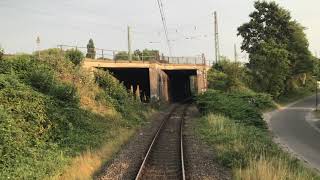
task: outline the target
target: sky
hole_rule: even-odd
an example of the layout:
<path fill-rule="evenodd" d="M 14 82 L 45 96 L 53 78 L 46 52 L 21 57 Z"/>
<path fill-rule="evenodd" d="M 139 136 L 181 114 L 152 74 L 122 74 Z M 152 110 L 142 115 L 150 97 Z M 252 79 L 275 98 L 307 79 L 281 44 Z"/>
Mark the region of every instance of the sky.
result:
<path fill-rule="evenodd" d="M 164 54 L 168 54 L 167 47 L 160 14 L 156 0 L 50 0 L 0 0 L 0 44 L 6 53 L 30 53 L 36 49 L 36 37 L 40 36 L 40 49 L 53 48 L 60 44 L 76 46 L 86 46 L 89 39 L 93 39 L 97 48 L 117 50 L 127 50 L 127 26 L 131 26 L 132 49 L 157 49 Z M 234 43 L 236 45 L 239 58 L 245 61 L 245 55 L 240 50 L 241 38 L 237 36 L 237 27 L 249 20 L 248 16 L 253 10 L 253 0 L 162 0 L 165 12 L 171 46 L 173 56 L 195 56 L 204 53 L 208 60 L 214 58 L 214 27 L 213 12 L 217 10 L 218 16 L 220 47 L 221 54 L 234 60 Z M 318 24 L 320 0 L 276 0 L 281 6 L 289 10 L 293 18 L 307 28 L 306 33 L 310 43 L 310 51 L 320 55 L 320 49 L 318 45 L 320 41 L 320 22 Z"/>

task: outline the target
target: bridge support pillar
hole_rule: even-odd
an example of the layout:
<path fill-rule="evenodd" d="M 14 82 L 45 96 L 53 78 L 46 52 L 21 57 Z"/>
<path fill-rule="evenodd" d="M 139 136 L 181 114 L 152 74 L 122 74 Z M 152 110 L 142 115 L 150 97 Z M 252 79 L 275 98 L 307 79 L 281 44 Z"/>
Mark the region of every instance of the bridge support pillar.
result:
<path fill-rule="evenodd" d="M 162 70 L 155 67 L 150 67 L 149 69 L 150 87 L 150 97 L 151 101 L 162 101 L 167 102 L 169 101 L 168 84 L 168 75 L 163 71 Z"/>
<path fill-rule="evenodd" d="M 197 82 L 196 80 L 197 86 L 197 90 L 199 94 L 200 94 L 206 91 L 207 89 L 207 71 L 205 70 L 197 70 Z"/>

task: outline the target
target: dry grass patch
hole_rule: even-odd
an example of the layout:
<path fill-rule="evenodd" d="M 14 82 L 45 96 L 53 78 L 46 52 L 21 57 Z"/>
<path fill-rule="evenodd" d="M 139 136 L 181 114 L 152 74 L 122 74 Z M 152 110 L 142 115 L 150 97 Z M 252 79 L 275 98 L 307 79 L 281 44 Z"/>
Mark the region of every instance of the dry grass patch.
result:
<path fill-rule="evenodd" d="M 94 151 L 90 150 L 74 158 L 70 166 L 66 168 L 62 175 L 53 177 L 52 179 L 57 180 L 71 180 L 75 179 L 80 180 L 85 180 L 92 179 L 93 174 L 100 169 L 103 164 L 107 161 L 111 159 L 111 158 L 121 147 L 124 144 L 128 141 L 135 131 L 136 130 L 130 129 L 132 130 L 126 129 L 120 129 L 114 132 L 116 136 L 111 140 L 105 144 L 102 148 Z"/>
<path fill-rule="evenodd" d="M 267 131 L 253 126 L 247 126 L 221 115 L 207 114 L 209 115 L 203 117 L 199 122 L 196 129 L 203 140 L 207 142 L 216 151 L 218 160 L 221 164 L 232 169 L 234 173 L 233 172 L 234 179 L 241 180 L 307 180 L 320 179 L 320 178 L 316 173 L 304 166 L 301 162 L 282 150 L 275 144 Z"/>
<path fill-rule="evenodd" d="M 253 160 L 250 161 L 249 166 L 243 169 L 239 168 L 235 170 L 234 176 L 236 180 L 289 180 L 287 179 L 294 180 L 311 180 L 315 179 L 314 176 L 311 176 L 310 173 L 306 173 L 305 171 L 292 171 L 288 165 L 287 161 L 282 159 L 272 159 L 261 158 L 257 161 Z"/>

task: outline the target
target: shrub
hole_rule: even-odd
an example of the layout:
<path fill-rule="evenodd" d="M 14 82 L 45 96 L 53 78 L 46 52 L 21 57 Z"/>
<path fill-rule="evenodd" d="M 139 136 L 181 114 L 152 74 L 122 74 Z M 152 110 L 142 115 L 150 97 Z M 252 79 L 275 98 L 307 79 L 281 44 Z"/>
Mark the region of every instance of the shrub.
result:
<path fill-rule="evenodd" d="M 111 102 L 118 108 L 116 109 L 122 112 L 125 110 L 120 107 L 126 105 L 129 98 L 129 96 L 125 87 L 121 84 L 120 84 L 118 80 L 113 77 L 110 73 L 102 71 L 98 71 L 96 72 L 95 73 L 96 81 L 99 85 L 99 86 L 105 90 L 105 94 L 115 100 L 114 102 Z"/>
<path fill-rule="evenodd" d="M 247 71 L 248 70 L 239 63 L 231 62 L 225 58 L 225 60 L 223 60 L 213 66 L 208 72 L 208 87 L 212 89 L 231 92 L 235 90 L 240 90 L 247 89 L 246 85 L 249 78 Z"/>
<path fill-rule="evenodd" d="M 86 58 L 88 58 L 95 59 L 96 53 L 95 47 L 94 43 L 92 39 L 90 39 L 87 45 L 87 51 Z"/>
<path fill-rule="evenodd" d="M 198 96 L 197 103 L 198 107 L 201 112 L 206 114 L 211 112 L 216 113 L 222 114 L 233 119 L 238 122 L 259 127 L 266 128 L 266 125 L 262 117 L 261 111 L 264 109 L 269 108 L 273 106 L 272 100 L 270 96 L 263 94 L 254 94 L 234 92 L 235 93 L 225 93 L 218 91 L 210 90 L 202 95 Z"/>
<path fill-rule="evenodd" d="M 54 77 L 54 72 L 47 67 L 45 66 L 32 66 L 34 67 L 33 71 L 27 72 L 26 76 L 25 78 L 27 83 L 28 83 L 33 87 L 37 89 L 41 92 L 49 92 L 52 88 L 55 82 Z"/>
<path fill-rule="evenodd" d="M 297 159 L 293 158 L 288 154 L 282 151 L 280 147 L 273 143 L 272 138 L 267 131 L 261 131 L 261 129 L 253 126 L 247 126 L 243 124 L 236 123 L 231 119 L 221 115 L 210 114 L 200 119 L 197 123 L 196 129 L 201 138 L 207 142 L 211 147 L 215 149 L 218 161 L 225 166 L 233 169 L 234 173 L 233 179 L 302 179 L 306 180 L 319 178 L 316 174 L 302 165 Z M 266 163 L 262 166 L 261 162 Z"/>
<path fill-rule="evenodd" d="M 119 129 L 140 124 L 143 119 L 144 108 L 142 108 L 142 104 L 136 101 L 128 94 L 123 86 L 109 74 L 105 73 L 101 75 L 100 84 L 101 88 L 90 79 L 90 83 L 82 80 L 81 74 L 79 78 L 77 73 L 80 73 L 79 68 L 74 66 L 59 49 L 50 49 L 41 52 L 41 58 L 30 55 L 22 55 L 10 57 L 6 57 L 0 60 L 0 177 L 4 177 L 8 179 L 46 179 L 51 176 L 60 173 L 62 168 L 75 156 L 80 154 L 89 149 L 95 150 L 101 147 L 104 143 L 113 141 Z M 120 121 L 110 121 L 108 114 L 93 111 L 89 108 L 85 108 L 79 103 L 78 90 L 83 87 L 87 90 L 94 89 L 88 93 L 94 97 L 102 99 L 108 103 L 92 101 L 102 106 L 109 104 L 113 111 L 113 106 L 119 109 L 124 118 L 118 116 L 113 114 L 112 119 L 115 118 Z M 77 81 L 72 81 L 73 77 L 78 77 Z M 111 104 L 111 102 L 117 105 L 117 106 Z M 74 82 L 78 84 L 71 84 Z"/>
<path fill-rule="evenodd" d="M 4 55 L 4 49 L 0 47 L 0 61 Z"/>
<path fill-rule="evenodd" d="M 57 84 L 50 90 L 50 94 L 54 97 L 64 102 L 76 104 L 80 103 L 79 102 L 79 98 L 76 92 L 76 91 L 75 87 L 67 84 Z"/>
<path fill-rule="evenodd" d="M 104 89 L 104 94 L 99 96 L 100 99 L 102 95 L 106 101 L 112 102 L 111 103 L 116 109 L 116 110 L 122 114 L 122 116 L 133 121 L 137 121 L 135 122 L 141 121 L 143 105 L 140 101 L 135 99 L 133 95 L 133 94 L 127 92 L 127 91 L 123 84 L 120 84 L 118 80 L 113 77 L 108 71 L 96 71 L 95 74 L 97 84 L 103 89 Z"/>
<path fill-rule="evenodd" d="M 84 59 L 84 56 L 82 52 L 76 49 L 70 49 L 72 50 L 67 50 L 65 53 L 66 58 L 70 60 L 73 64 L 77 65 L 81 64 Z"/>

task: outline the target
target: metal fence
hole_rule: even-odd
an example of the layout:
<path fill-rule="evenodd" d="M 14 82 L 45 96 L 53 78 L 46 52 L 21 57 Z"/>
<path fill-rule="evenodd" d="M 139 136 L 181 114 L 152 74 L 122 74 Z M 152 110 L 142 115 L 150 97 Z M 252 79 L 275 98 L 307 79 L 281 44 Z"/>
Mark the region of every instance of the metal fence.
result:
<path fill-rule="evenodd" d="M 127 51 L 111 50 L 105 49 L 95 48 L 91 50 L 86 47 L 77 46 L 63 45 L 58 45 L 58 48 L 62 51 L 73 50 L 71 49 L 80 51 L 88 58 L 99 60 L 119 61 L 120 60 L 129 60 L 128 53 Z M 150 56 L 144 56 L 143 54 L 139 55 L 132 54 L 132 61 L 143 61 L 141 62 L 157 61 L 161 63 L 176 64 L 187 64 L 204 65 L 208 65 L 208 61 L 206 61 L 204 55 L 192 57 L 171 57 L 162 55 Z"/>
<path fill-rule="evenodd" d="M 198 65 L 206 64 L 205 59 L 202 57 L 164 57 L 163 60 L 170 64 L 200 64 Z"/>
<path fill-rule="evenodd" d="M 64 45 L 58 45 L 58 48 L 62 51 L 70 50 L 72 49 L 80 51 L 87 57 L 95 57 L 92 59 L 110 60 L 114 60 L 115 55 L 122 51 L 112 50 L 96 48 L 93 49 L 92 52 L 93 53 L 89 52 L 87 47 L 76 46 Z"/>

